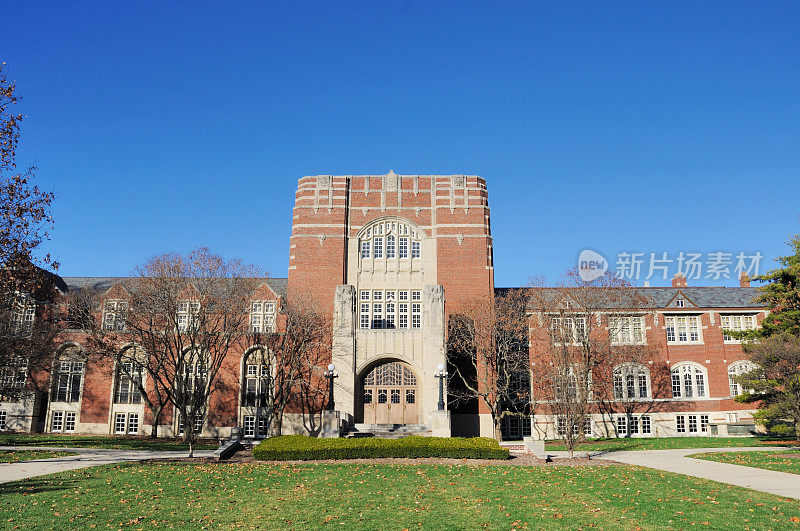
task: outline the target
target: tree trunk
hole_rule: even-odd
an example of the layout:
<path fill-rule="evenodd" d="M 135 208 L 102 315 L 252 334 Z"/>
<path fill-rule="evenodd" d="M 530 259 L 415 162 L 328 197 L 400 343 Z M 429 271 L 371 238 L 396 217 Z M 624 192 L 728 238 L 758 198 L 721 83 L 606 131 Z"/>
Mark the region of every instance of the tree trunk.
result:
<path fill-rule="evenodd" d="M 151 438 L 158 438 L 158 424 L 160 417 L 161 412 L 163 408 L 162 406 L 155 406 L 151 408 Z"/>

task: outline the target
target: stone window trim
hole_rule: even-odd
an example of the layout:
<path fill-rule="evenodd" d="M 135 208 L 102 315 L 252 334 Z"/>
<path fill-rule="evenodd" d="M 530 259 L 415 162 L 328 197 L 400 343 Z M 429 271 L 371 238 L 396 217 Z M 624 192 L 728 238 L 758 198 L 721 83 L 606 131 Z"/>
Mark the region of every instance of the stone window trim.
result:
<path fill-rule="evenodd" d="M 728 331 L 733 331 L 740 332 L 754 330 L 758 328 L 757 317 L 756 313 L 720 313 L 720 328 L 722 329 L 723 339 L 726 344 L 738 344 L 742 341 L 725 333 Z"/>
<path fill-rule="evenodd" d="M 273 333 L 275 329 L 277 302 L 276 300 L 256 300 L 250 302 L 249 331 L 252 333 Z"/>
<path fill-rule="evenodd" d="M 696 362 L 680 362 L 670 366 L 671 384 L 673 399 L 694 400 L 710 398 L 708 372 L 704 366 Z"/>
<path fill-rule="evenodd" d="M 647 329 L 644 315 L 610 315 L 608 319 L 609 340 L 612 345 L 647 345 L 646 331 Z"/>
<path fill-rule="evenodd" d="M 651 398 L 652 392 L 650 370 L 644 365 L 637 363 L 624 363 L 615 367 L 613 371 L 613 388 L 615 400 L 647 400 Z"/>
<path fill-rule="evenodd" d="M 752 362 L 748 360 L 740 360 L 729 365 L 728 370 L 729 390 L 731 399 L 746 392 L 747 390 L 742 388 L 741 384 L 736 381 L 736 377 L 740 376 L 753 370 L 758 367 Z"/>
<path fill-rule="evenodd" d="M 664 314 L 664 329 L 666 332 L 666 339 L 669 344 L 703 344 L 703 328 L 700 314 Z"/>
<path fill-rule="evenodd" d="M 418 227 L 409 221 L 398 218 L 381 218 L 366 225 L 358 234 L 358 255 L 361 260 L 415 260 L 421 258 L 421 243 L 425 233 Z"/>

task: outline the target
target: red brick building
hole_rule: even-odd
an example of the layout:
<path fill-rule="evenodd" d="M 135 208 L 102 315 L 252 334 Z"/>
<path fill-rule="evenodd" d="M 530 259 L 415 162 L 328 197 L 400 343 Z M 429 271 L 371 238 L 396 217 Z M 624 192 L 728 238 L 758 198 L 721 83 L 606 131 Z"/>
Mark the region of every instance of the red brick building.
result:
<path fill-rule="evenodd" d="M 479 406 L 440 411 L 437 372 L 446 361 L 446 333 L 449 316 L 471 301 L 492 298 L 495 292 L 491 226 L 486 181 L 476 176 L 399 175 L 392 173 L 373 176 L 310 176 L 299 179 L 293 212 L 288 279 L 264 279 L 254 296 L 249 322 L 276 327 L 284 300 L 311 301 L 332 317 L 332 360 L 339 375 L 334 385 L 336 407 L 345 425 L 362 430 L 385 424 L 412 426 L 435 435 L 491 435 L 491 418 Z M 616 433 L 630 435 L 709 434 L 709 426 L 734 424 L 751 418 L 751 411 L 731 399 L 737 390 L 728 375 L 743 368 L 741 345 L 723 335 L 722 322 L 732 329 L 758 325 L 765 311 L 753 302 L 755 288 L 702 288 L 678 286 L 671 288 L 640 288 L 650 305 L 630 314 L 629 340 L 658 346 L 658 355 L 644 365 L 644 402 L 658 402 L 659 407 L 637 416 L 636 430 L 626 421 L 624 434 L 615 417 L 604 418 L 599 411 L 589 419 L 591 434 Z M 24 403 L 0 402 L 0 428 L 50 432 L 145 433 L 149 420 L 141 400 L 113 363 L 94 364 L 80 330 L 71 331 L 55 355 L 48 391 Z M 227 362 L 233 375 L 228 395 L 214 397 L 198 427 L 208 436 L 227 436 L 233 427 L 243 427 L 246 437 L 262 437 L 259 408 L 247 402 L 247 386 L 259 369 L 244 351 Z M 98 317 L 111 326 L 124 300 L 117 287 L 122 278 L 64 278 L 68 289 L 91 288 L 103 294 Z M 531 418 L 513 418 L 504 424 L 505 437 L 512 439 L 526 435 L 555 436 L 558 422 L 539 411 Z M 679 380 L 670 396 L 652 392 L 655 366 L 676 372 Z M 302 412 L 294 412 L 284 431 L 307 432 L 309 423 Z M 170 411 L 164 415 L 162 433 L 177 433 L 177 421 Z M 547 320 L 551 317 L 548 308 L 531 308 L 531 319 Z M 531 359 L 535 361 L 539 346 L 534 336 L 530 346 Z M 638 386 L 639 369 L 633 375 Z"/>

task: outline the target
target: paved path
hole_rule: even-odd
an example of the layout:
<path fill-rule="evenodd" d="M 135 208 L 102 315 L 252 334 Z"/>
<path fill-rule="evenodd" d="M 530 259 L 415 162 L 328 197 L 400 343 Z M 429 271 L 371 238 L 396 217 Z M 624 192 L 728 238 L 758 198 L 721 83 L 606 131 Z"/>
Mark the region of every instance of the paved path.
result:
<path fill-rule="evenodd" d="M 774 447 L 759 447 L 757 448 L 704 448 L 669 450 L 629 451 L 602 453 L 593 456 L 628 464 L 635 465 L 707 479 L 791 498 L 800 499 L 800 475 L 686 457 L 693 454 L 714 452 L 765 451 L 787 450 L 786 448 Z"/>
<path fill-rule="evenodd" d="M 132 462 L 153 459 L 166 459 L 186 456 L 188 451 L 146 451 L 107 449 L 30 446 L 0 446 L 0 450 L 28 450 L 51 451 L 67 451 L 77 453 L 78 455 L 35 460 L 16 463 L 0 463 L 0 483 L 15 481 L 50 474 L 83 468 L 123 462 Z M 196 457 L 215 457 L 213 451 L 197 451 L 193 452 Z"/>

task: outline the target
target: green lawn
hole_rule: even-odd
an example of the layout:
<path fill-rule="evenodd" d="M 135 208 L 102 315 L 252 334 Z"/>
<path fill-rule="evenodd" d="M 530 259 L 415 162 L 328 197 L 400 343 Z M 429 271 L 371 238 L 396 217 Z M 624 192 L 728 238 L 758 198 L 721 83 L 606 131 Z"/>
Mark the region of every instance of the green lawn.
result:
<path fill-rule="evenodd" d="M 780 529 L 800 527 L 800 502 L 705 480 L 629 466 L 537 467 L 448 465 L 371 465 L 355 464 L 287 465 L 265 463 L 245 464 L 189 464 L 165 463 L 118 465 L 79 470 L 7 484 L 0 484 L 0 520 L 4 528 L 43 529 L 128 527 L 139 528 L 316 528 L 331 523 L 337 529 L 414 529 L 474 529 L 482 526 L 499 529 L 595 527 L 609 529 L 678 529 L 693 526 L 717 528 Z"/>
<path fill-rule="evenodd" d="M 10 463 L 57 457 L 71 456 L 76 454 L 72 452 L 58 451 L 44 451 L 36 450 L 32 451 L 22 450 L 0 450 L 0 463 Z"/>
<path fill-rule="evenodd" d="M 765 437 L 681 437 L 625 438 L 591 439 L 585 443 L 578 445 L 577 450 L 582 451 L 614 451 L 637 450 L 650 450 L 719 447 L 752 447 L 773 445 L 778 446 L 787 442 L 784 438 Z M 558 441 L 549 441 L 545 447 L 549 450 L 566 450 L 565 446 Z"/>
<path fill-rule="evenodd" d="M 179 440 L 169 439 L 152 439 L 143 437 L 76 435 L 38 434 L 2 434 L 0 438 L 0 446 L 53 446 L 83 448 L 96 448 L 142 450 L 164 451 L 171 450 L 181 451 L 188 450 L 188 446 Z M 196 449 L 217 449 L 219 444 L 209 441 L 203 441 L 196 445 Z"/>
<path fill-rule="evenodd" d="M 791 473 L 800 474 L 800 450 L 786 450 L 788 451 L 772 452 L 768 451 L 760 452 L 705 453 L 689 456 L 694 458 L 746 466 Z"/>

